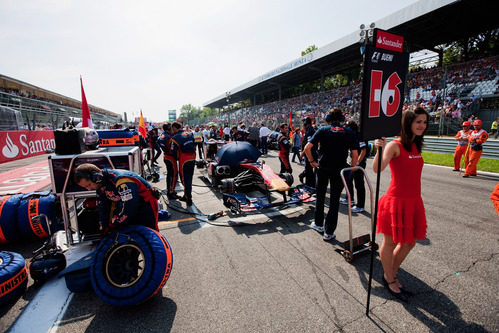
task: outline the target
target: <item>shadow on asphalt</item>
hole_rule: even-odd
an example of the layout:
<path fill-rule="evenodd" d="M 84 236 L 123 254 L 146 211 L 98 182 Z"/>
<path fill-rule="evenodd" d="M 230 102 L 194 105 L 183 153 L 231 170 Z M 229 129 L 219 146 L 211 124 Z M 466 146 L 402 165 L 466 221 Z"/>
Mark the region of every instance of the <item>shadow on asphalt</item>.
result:
<path fill-rule="evenodd" d="M 410 297 L 408 303 L 401 303 L 409 314 L 422 323 L 431 331 L 436 332 L 487 332 L 482 325 L 475 323 L 470 323 L 463 320 L 461 311 L 451 299 L 441 292 L 435 289 L 410 273 L 401 268 L 399 272 L 398 276 L 407 290 L 414 292 L 414 295 Z M 355 258 L 353 264 L 358 272 L 359 278 L 366 291 L 366 302 L 367 300 L 367 294 L 369 274 L 370 258 L 371 253 L 368 250 L 365 254 Z M 371 296 L 377 296 L 388 300 L 398 302 L 395 298 L 389 294 L 385 287 L 373 286 L 371 290 Z M 382 285 L 382 277 L 383 271 L 379 258 L 376 256 L 374 260 L 373 284 L 375 281 Z M 387 324 L 381 322 L 380 315 L 374 315 L 371 313 L 370 319 L 378 326 L 383 326 Z M 406 315 L 400 312 L 401 320 Z M 371 311 L 373 310 L 373 303 L 371 302 Z"/>
<path fill-rule="evenodd" d="M 171 331 L 177 310 L 177 305 L 173 300 L 159 293 L 144 303 L 134 306 L 121 308 L 112 306 L 99 301 L 101 305 L 97 309 L 93 305 L 98 297 L 94 292 L 76 293 L 73 300 L 79 304 L 78 313 L 66 313 L 63 320 L 58 325 L 62 327 L 67 324 L 82 322 L 86 319 L 92 318 L 86 330 L 88 332 L 100 332 L 104 331 L 113 332 L 129 332 L 132 327 L 134 332 L 167 332 Z"/>

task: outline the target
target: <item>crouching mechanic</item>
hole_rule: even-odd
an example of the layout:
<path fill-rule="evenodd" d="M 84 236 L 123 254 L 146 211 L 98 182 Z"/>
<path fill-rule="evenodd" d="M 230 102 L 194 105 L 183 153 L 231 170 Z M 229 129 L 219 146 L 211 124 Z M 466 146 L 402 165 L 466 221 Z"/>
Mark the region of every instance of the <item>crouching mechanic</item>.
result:
<path fill-rule="evenodd" d="M 75 171 L 75 182 L 80 186 L 88 190 L 95 190 L 99 198 L 99 221 L 101 229 L 106 230 L 110 230 L 124 226 L 140 224 L 158 231 L 158 202 L 159 194 L 147 181 L 137 174 L 127 170 L 101 169 L 93 164 L 86 163 L 77 167 Z"/>

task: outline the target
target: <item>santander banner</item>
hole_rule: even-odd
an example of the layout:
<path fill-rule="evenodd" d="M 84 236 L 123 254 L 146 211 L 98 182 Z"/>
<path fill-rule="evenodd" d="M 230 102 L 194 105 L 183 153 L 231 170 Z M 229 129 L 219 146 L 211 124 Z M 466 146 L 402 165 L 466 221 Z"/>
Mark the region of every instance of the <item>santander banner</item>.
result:
<path fill-rule="evenodd" d="M 376 48 L 380 48 L 398 52 L 403 52 L 404 37 L 386 32 L 385 30 L 375 29 L 376 33 L 375 32 L 376 40 Z"/>
<path fill-rule="evenodd" d="M 2 163 L 34 156 L 46 153 L 47 149 L 55 149 L 55 141 L 53 131 L 0 131 L 0 163 Z"/>

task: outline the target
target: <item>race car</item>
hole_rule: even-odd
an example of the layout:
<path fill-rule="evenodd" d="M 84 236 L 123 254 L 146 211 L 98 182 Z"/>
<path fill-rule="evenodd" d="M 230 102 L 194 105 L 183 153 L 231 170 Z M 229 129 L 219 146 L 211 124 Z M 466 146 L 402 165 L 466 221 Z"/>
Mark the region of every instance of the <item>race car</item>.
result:
<path fill-rule="evenodd" d="M 224 204 L 234 212 L 238 213 L 266 208 L 284 204 L 304 202 L 315 200 L 315 189 L 303 184 L 293 187 L 293 177 L 290 173 L 277 174 L 263 161 L 257 161 L 262 153 L 248 142 L 235 142 L 225 144 L 216 154 L 214 160 L 203 163 L 198 163 L 198 167 L 204 167 L 203 176 L 218 190 L 223 193 Z M 273 202 L 273 193 L 282 194 L 282 201 Z M 248 196 L 254 194 L 254 190 L 260 192 L 264 196 Z"/>

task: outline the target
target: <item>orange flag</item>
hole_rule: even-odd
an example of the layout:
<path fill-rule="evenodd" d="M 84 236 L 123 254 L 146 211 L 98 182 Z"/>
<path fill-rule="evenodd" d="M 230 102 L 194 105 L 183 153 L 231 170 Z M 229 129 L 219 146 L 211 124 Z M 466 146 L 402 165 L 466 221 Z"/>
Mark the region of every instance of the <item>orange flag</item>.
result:
<path fill-rule="evenodd" d="M 142 136 L 144 138 L 148 137 L 147 136 L 147 131 L 144 120 L 142 112 L 142 109 L 140 112 L 139 129 L 138 127 L 139 132 Z"/>

